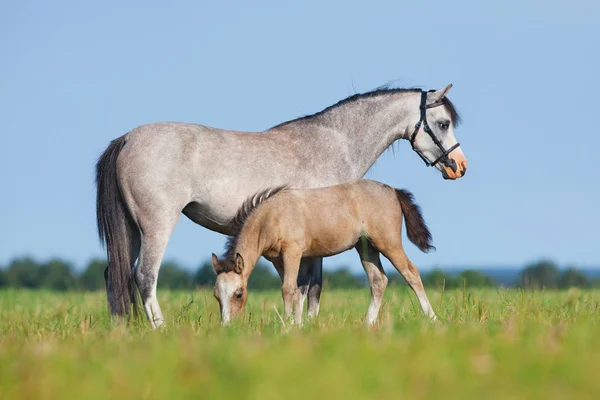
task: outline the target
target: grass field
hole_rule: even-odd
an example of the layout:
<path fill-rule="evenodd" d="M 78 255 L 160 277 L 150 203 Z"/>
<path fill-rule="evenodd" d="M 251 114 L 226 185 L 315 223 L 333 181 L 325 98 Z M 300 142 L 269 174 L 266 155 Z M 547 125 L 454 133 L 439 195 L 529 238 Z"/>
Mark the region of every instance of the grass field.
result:
<path fill-rule="evenodd" d="M 449 292 L 429 291 L 431 302 L 443 323 L 431 324 L 424 319 L 413 294 L 403 287 L 390 287 L 377 326 L 368 330 L 362 323 L 369 297 L 368 289 L 353 291 L 324 291 L 320 317 L 299 329 L 283 325 L 273 307 L 282 308 L 279 292 L 250 293 L 246 318 L 228 328 L 220 328 L 217 305 L 210 291 L 178 292 L 158 292 L 169 326 L 155 333 L 143 324 L 133 324 L 128 328 L 110 326 L 103 293 L 58 293 L 10 290 L 0 291 L 0 399 L 83 399 L 228 398 L 247 399 L 470 398 L 479 399 L 534 398 L 567 399 L 600 398 L 600 291 L 524 292 L 517 290 L 461 290 Z"/>

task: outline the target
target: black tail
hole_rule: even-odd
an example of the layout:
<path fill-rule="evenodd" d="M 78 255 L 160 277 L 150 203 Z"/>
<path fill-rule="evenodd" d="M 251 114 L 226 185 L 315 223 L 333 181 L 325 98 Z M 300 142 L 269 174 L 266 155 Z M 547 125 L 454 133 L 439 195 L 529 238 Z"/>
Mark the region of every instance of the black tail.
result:
<path fill-rule="evenodd" d="M 119 315 L 129 314 L 132 306 L 137 311 L 134 280 L 132 272 L 132 260 L 134 233 L 135 225 L 126 207 L 118 184 L 116 166 L 117 158 L 126 142 L 125 135 L 112 141 L 97 162 L 96 169 L 97 198 L 96 211 L 99 240 L 104 243 L 107 251 L 108 265 L 105 275 L 108 301 L 111 309 L 111 313 Z"/>
<path fill-rule="evenodd" d="M 432 237 L 422 215 L 420 207 L 414 202 L 414 198 L 411 192 L 404 190 L 394 189 L 402 210 L 405 220 L 407 235 L 410 241 L 418 247 L 421 251 L 426 252 L 431 250 L 435 250 L 435 247 L 431 243 Z"/>

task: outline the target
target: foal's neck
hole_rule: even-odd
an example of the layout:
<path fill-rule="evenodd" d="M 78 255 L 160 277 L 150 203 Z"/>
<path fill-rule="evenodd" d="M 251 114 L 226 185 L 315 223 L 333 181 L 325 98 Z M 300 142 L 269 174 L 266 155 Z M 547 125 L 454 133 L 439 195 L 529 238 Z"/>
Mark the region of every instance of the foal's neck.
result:
<path fill-rule="evenodd" d="M 244 261 L 244 268 L 243 272 L 244 280 L 247 281 L 255 266 L 262 254 L 264 245 L 261 245 L 260 235 L 240 235 L 238 242 L 234 249 L 234 254 L 239 253 L 242 257 Z"/>

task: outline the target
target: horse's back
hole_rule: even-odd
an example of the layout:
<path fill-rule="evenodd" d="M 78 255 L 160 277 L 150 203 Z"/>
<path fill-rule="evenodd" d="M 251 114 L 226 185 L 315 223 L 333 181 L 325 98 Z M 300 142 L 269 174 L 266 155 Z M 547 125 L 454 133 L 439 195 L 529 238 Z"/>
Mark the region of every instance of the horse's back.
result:
<path fill-rule="evenodd" d="M 185 206 L 198 198 L 198 192 L 209 194 L 210 179 L 216 166 L 210 159 L 227 147 L 227 136 L 220 130 L 200 125 L 171 122 L 158 122 L 139 126 L 125 135 L 125 143 L 117 159 L 117 167 L 119 183 L 126 201 L 135 214 L 140 214 L 145 209 L 161 209 L 163 213 L 178 215 Z M 209 219 L 225 224 L 230 215 L 222 216 L 205 205 L 217 203 L 206 196 L 200 201 L 203 214 L 209 214 Z M 215 231 L 214 226 L 209 227 Z"/>
<path fill-rule="evenodd" d="M 225 140 L 229 131 L 196 124 L 176 122 L 155 122 L 136 127 L 127 134 L 127 140 L 132 147 L 139 147 L 144 149 L 153 148 L 164 151 L 170 148 L 190 149 L 202 143 L 206 143 L 217 144 Z"/>

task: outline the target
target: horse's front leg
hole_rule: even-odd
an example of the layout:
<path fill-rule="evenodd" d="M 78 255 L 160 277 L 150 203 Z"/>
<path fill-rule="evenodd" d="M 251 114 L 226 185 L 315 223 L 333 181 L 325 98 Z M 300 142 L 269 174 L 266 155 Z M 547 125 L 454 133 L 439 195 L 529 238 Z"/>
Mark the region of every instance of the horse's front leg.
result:
<path fill-rule="evenodd" d="M 265 258 L 272 263 L 283 285 L 284 277 L 284 270 L 283 261 L 281 257 L 274 258 L 266 257 Z"/>
<path fill-rule="evenodd" d="M 313 278 L 314 263 L 314 259 L 310 258 L 302 258 L 300 262 L 300 267 L 297 281 L 299 293 L 299 305 L 303 312 L 305 300 L 308 296 L 309 291 Z M 309 310 L 311 309 L 309 305 Z"/>
<path fill-rule="evenodd" d="M 282 294 L 284 305 L 284 310 L 286 319 L 290 319 L 293 309 L 295 316 L 295 322 L 300 325 L 302 324 L 302 307 L 299 300 L 299 292 L 297 283 L 301 257 L 301 252 L 289 249 L 283 254 L 283 260 L 284 274 L 282 288 Z"/>
<path fill-rule="evenodd" d="M 308 292 L 308 314 L 309 318 L 317 317 L 319 313 L 320 305 L 320 301 L 322 286 L 322 278 L 323 258 L 313 258 L 308 261 L 311 264 L 308 271 L 310 274 Z"/>

